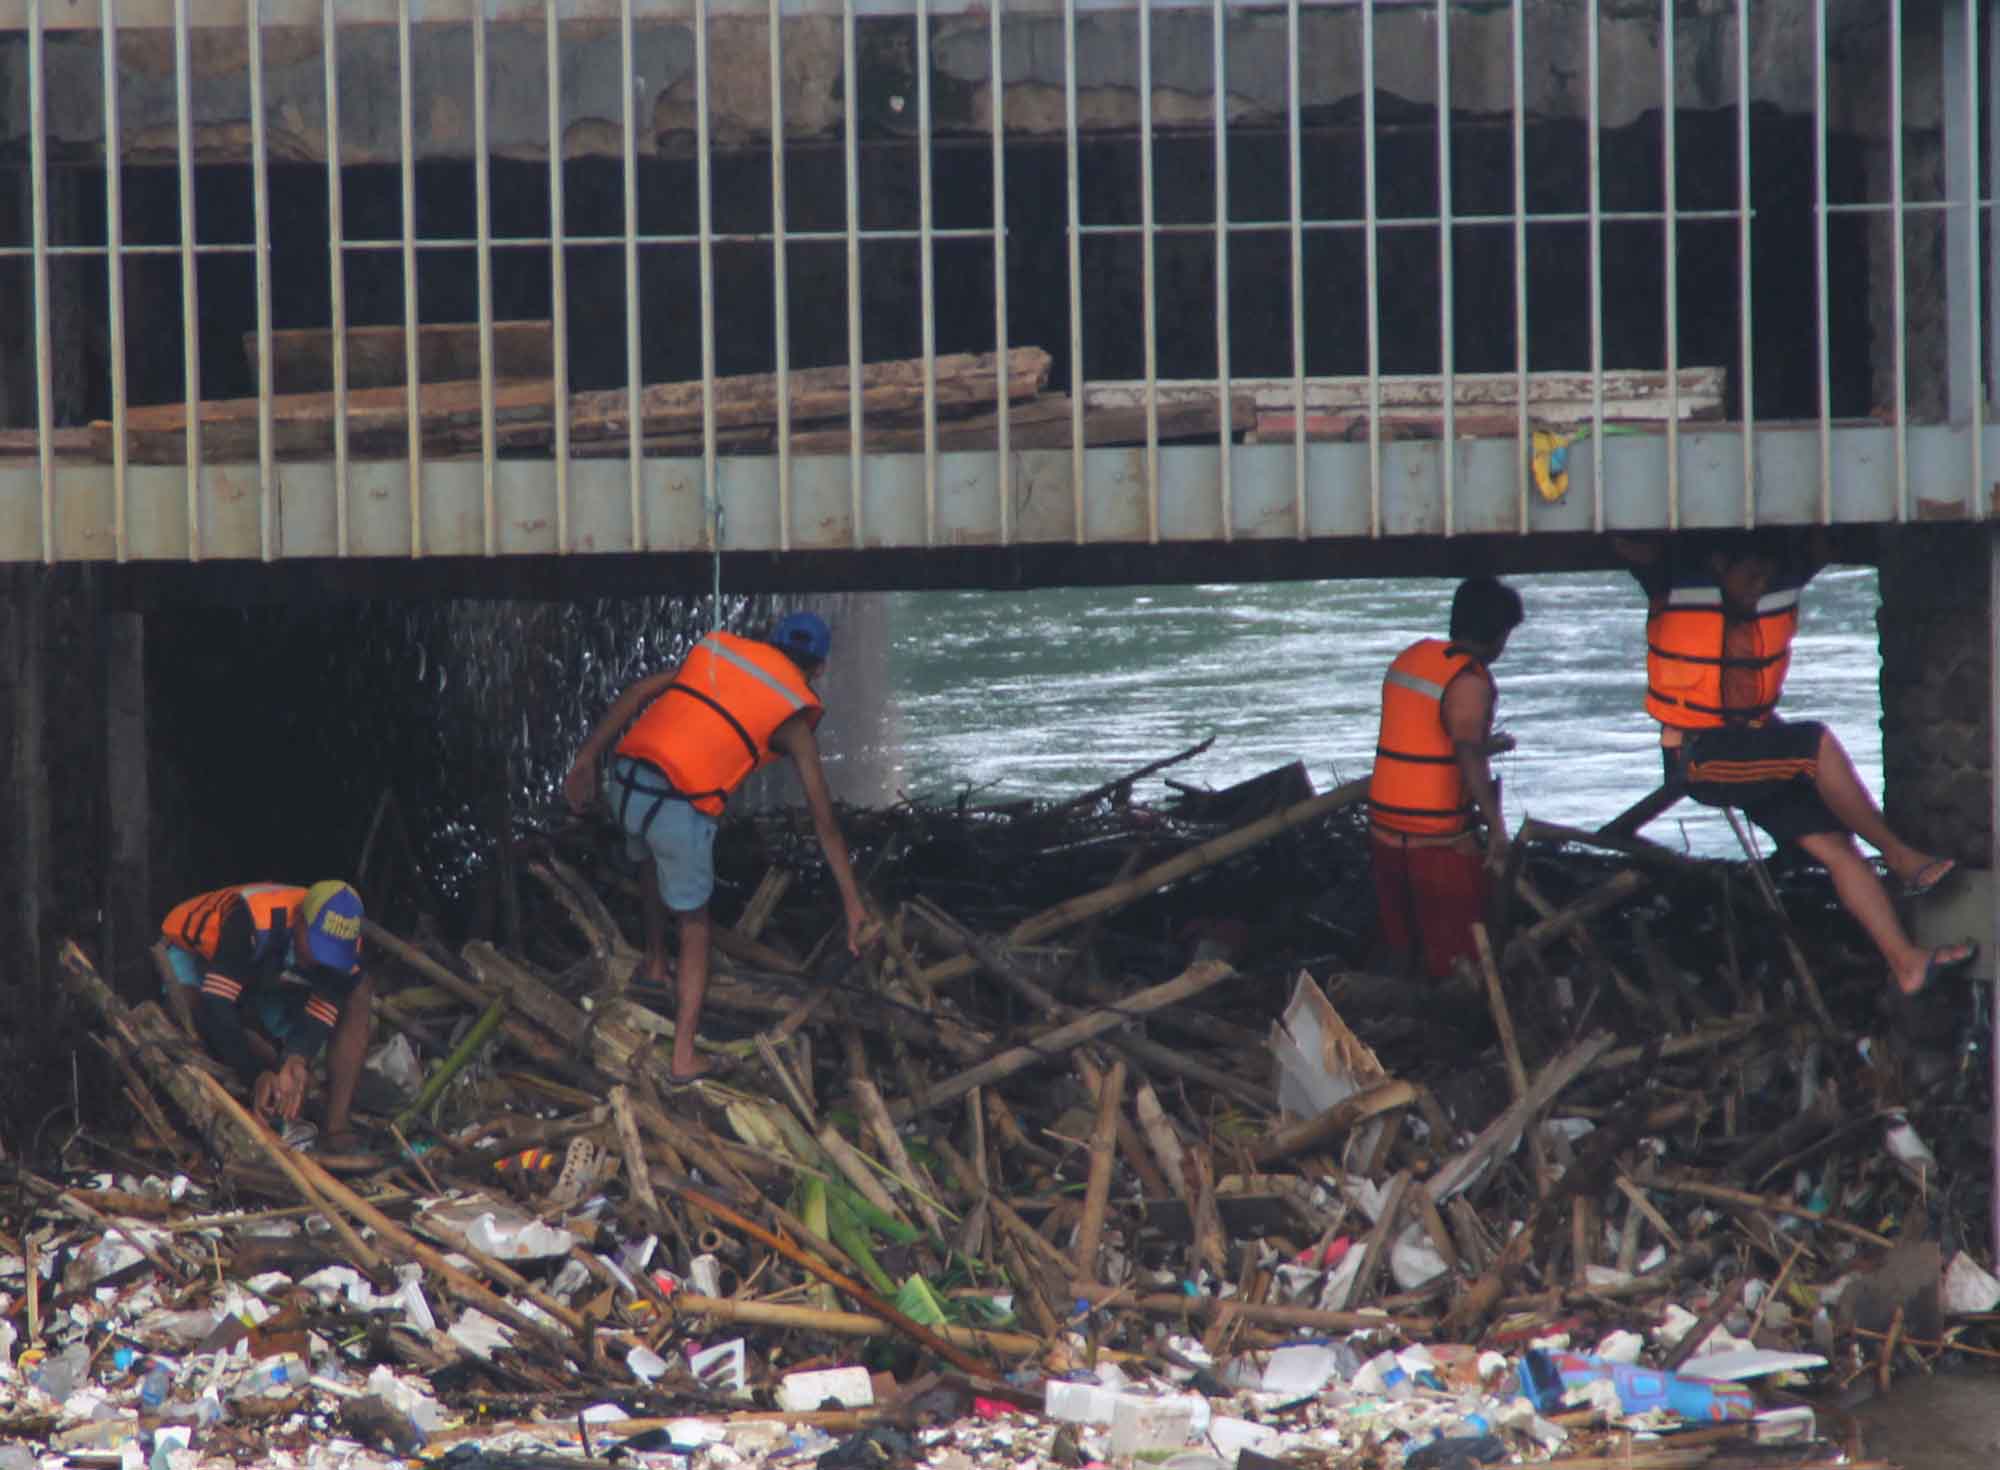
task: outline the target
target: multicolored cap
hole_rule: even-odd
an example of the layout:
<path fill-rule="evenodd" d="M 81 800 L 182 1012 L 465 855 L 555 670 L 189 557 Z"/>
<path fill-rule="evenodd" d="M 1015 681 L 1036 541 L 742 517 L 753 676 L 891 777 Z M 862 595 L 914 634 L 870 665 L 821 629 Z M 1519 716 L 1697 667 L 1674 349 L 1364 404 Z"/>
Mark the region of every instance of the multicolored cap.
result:
<path fill-rule="evenodd" d="M 356 968 L 363 906 L 358 894 L 349 884 L 339 880 L 324 880 L 309 887 L 301 907 L 310 959 L 315 963 L 344 974 Z"/>
<path fill-rule="evenodd" d="M 830 651 L 830 629 L 822 618 L 812 612 L 800 611 L 788 614 L 776 624 L 770 641 L 776 646 L 800 658 L 823 663 Z"/>

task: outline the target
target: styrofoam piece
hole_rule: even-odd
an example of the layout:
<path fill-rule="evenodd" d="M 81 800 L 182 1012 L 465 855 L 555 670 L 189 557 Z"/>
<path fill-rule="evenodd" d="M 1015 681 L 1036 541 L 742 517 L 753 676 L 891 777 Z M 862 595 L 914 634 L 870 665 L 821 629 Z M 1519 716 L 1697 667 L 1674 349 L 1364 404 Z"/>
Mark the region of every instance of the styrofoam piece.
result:
<path fill-rule="evenodd" d="M 1258 1449 L 1276 1438 L 1278 1431 L 1271 1426 L 1228 1416 L 1217 1416 L 1212 1418 L 1207 1430 L 1208 1443 L 1226 1460 L 1233 1463 L 1244 1449 Z"/>
<path fill-rule="evenodd" d="M 1057 1421 L 1086 1425 L 1105 1426 L 1111 1425 L 1115 1406 L 1120 1396 L 1115 1389 L 1095 1383 L 1051 1379 L 1045 1382 L 1045 1415 Z"/>
<path fill-rule="evenodd" d="M 1987 1272 L 1963 1251 L 1952 1254 L 1943 1271 L 1940 1290 L 1940 1306 L 1947 1315 L 1973 1314 L 1989 1312 L 2000 1303 L 2000 1280 Z"/>
<path fill-rule="evenodd" d="M 862 1408 L 874 1404 L 873 1386 L 867 1369 L 859 1366 L 845 1366 L 839 1368 L 792 1373 L 782 1379 L 776 1394 L 777 1405 L 788 1412 L 807 1412 L 820 1409 L 830 1398 L 844 1408 Z"/>
<path fill-rule="evenodd" d="M 1683 1376 L 1718 1381 L 1743 1381 L 1787 1372 L 1827 1367 L 1828 1359 L 1818 1353 L 1800 1353 L 1748 1348 L 1710 1354 L 1689 1359 L 1679 1369 Z"/>
<path fill-rule="evenodd" d="M 1193 1406 L 1184 1398 L 1144 1398 L 1127 1395 L 1119 1397 L 1114 1407 L 1110 1438 L 1110 1454 L 1114 1459 L 1157 1451 L 1182 1449 L 1188 1444 L 1193 1432 Z"/>

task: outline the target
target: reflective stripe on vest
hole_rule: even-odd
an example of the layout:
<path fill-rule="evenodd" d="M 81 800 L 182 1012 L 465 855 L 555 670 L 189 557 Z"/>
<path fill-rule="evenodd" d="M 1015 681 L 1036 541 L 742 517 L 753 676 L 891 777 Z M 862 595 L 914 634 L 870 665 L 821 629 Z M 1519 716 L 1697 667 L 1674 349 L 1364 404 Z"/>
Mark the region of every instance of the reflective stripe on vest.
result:
<path fill-rule="evenodd" d="M 282 934 L 289 924 L 291 914 L 307 893 L 301 886 L 272 883 L 251 883 L 217 890 L 189 898 L 171 910 L 162 923 L 163 938 L 204 958 L 213 959 L 224 922 L 235 904 L 248 905 L 260 952 L 272 933 Z"/>
<path fill-rule="evenodd" d="M 1689 730 L 1760 721 L 1772 713 L 1781 696 L 1798 622 L 1799 586 L 1770 590 L 1759 599 L 1753 618 L 1731 620 L 1726 617 L 1720 588 L 1711 581 L 1671 587 L 1664 605 L 1648 617 L 1646 712 L 1664 724 Z M 1748 672 L 1756 681 L 1751 703 L 1730 706 L 1725 699 L 1725 671 Z M 1753 653 L 1726 656 L 1725 641 L 1731 622 L 1750 639 Z"/>
<path fill-rule="evenodd" d="M 709 815 L 721 814 L 726 797 L 755 769 L 772 759 L 769 739 L 782 723 L 803 711 L 816 725 L 823 708 L 791 657 L 771 645 L 717 631 L 698 641 L 663 693 L 647 707 L 616 747 L 619 754 L 646 761 L 659 769 L 682 797 Z"/>
<path fill-rule="evenodd" d="M 1415 835 L 1450 835 L 1470 829 L 1473 809 L 1442 714 L 1442 699 L 1451 679 L 1470 668 L 1489 680 L 1482 662 L 1442 639 L 1426 639 L 1414 644 L 1394 661 L 1384 678 L 1380 734 L 1369 788 L 1370 818 L 1379 827 Z"/>

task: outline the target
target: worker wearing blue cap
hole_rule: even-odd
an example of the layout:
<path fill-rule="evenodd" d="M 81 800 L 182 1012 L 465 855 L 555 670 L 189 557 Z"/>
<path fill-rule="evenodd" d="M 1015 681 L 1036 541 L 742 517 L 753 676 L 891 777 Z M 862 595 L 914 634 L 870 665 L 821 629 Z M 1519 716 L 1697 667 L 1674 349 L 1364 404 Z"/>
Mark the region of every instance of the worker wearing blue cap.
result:
<path fill-rule="evenodd" d="M 718 630 L 700 639 L 677 669 L 643 678 L 624 691 L 585 741 L 564 781 L 564 794 L 572 809 L 583 812 L 599 790 L 598 767 L 605 750 L 613 750 L 607 792 L 633 859 L 651 858 L 657 882 L 642 885 L 646 951 L 640 978 L 663 985 L 676 974 L 677 1012 L 671 1079 L 676 1085 L 696 1081 L 709 1069 L 698 1060 L 694 1046 L 709 967 L 710 927 L 708 904 L 714 885 L 713 842 L 727 798 L 751 772 L 781 757 L 789 757 L 798 771 L 808 809 L 844 906 L 850 950 L 858 954 L 873 929 L 834 812 L 814 733 L 824 710 L 812 684 L 830 652 L 830 631 L 823 619 L 808 611 L 782 617 L 763 642 Z M 666 915 L 671 910 L 679 924 L 678 973 L 668 967 L 665 943 Z"/>
<path fill-rule="evenodd" d="M 238 884 L 186 899 L 163 920 L 160 953 L 174 1009 L 189 1021 L 209 1052 L 238 1073 L 251 1089 L 255 1110 L 273 1121 L 292 1122 L 300 1116 L 312 1064 L 325 1050 L 328 1078 L 324 1142 L 337 1153 L 345 1150 L 351 1126 L 350 1108 L 365 1055 L 371 1018 L 372 982 L 362 971 L 359 958 L 363 903 L 354 889 L 341 880 L 325 880 L 307 887 L 269 882 Z"/>

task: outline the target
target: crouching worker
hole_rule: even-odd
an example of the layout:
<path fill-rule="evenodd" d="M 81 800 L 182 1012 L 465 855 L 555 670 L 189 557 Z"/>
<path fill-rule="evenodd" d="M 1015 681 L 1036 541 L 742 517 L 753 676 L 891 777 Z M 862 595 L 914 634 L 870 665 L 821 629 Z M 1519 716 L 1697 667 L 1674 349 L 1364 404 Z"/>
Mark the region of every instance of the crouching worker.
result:
<path fill-rule="evenodd" d="M 323 1146 L 331 1153 L 352 1152 L 351 1106 L 368 1045 L 373 987 L 358 965 L 363 904 L 353 887 L 331 879 L 307 887 L 270 883 L 242 884 L 195 896 L 174 907 L 162 925 L 161 952 L 173 983 L 168 995 L 176 1014 L 191 1025 L 211 1055 L 236 1071 L 250 1088 L 254 1107 L 268 1121 L 291 1122 L 300 1116 L 315 1058 L 328 1054 Z"/>
<path fill-rule="evenodd" d="M 821 617 L 797 611 L 779 620 L 767 642 L 718 631 L 701 638 L 678 668 L 641 679 L 621 694 L 581 747 L 563 785 L 570 808 L 582 813 L 598 792 L 598 761 L 613 744 L 607 793 L 634 860 L 650 857 L 657 883 L 641 883 L 646 942 L 641 978 L 663 985 L 674 972 L 678 1001 L 671 1078 L 675 1085 L 693 1082 L 711 1070 L 697 1059 L 694 1045 L 708 976 L 711 935 L 708 902 L 714 886 L 713 843 L 725 800 L 753 770 L 786 756 L 795 767 L 818 838 L 844 905 L 849 950 L 858 954 L 873 930 L 832 805 L 814 733 L 824 710 L 812 686 L 830 651 L 830 631 Z M 665 914 L 671 909 L 678 925 L 678 972 L 668 971 Z"/>

